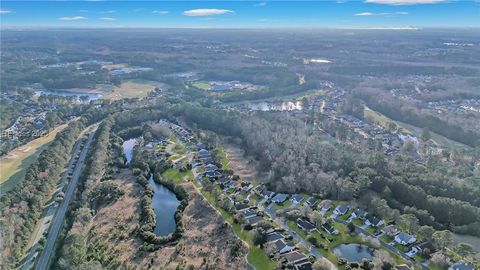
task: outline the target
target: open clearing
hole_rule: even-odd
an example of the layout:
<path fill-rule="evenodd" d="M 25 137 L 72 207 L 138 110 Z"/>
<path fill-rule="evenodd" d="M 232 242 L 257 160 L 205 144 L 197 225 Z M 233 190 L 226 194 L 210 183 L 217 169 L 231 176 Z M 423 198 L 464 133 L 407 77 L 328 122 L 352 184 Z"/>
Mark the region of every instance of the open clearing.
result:
<path fill-rule="evenodd" d="M 209 84 L 205 82 L 196 82 L 191 85 L 199 89 L 204 90 L 210 90 L 211 88 L 210 84 Z"/>
<path fill-rule="evenodd" d="M 155 84 L 146 81 L 138 80 L 132 80 L 121 83 L 121 87 L 114 86 L 112 92 L 108 93 L 103 96 L 104 99 L 115 99 L 115 100 L 127 98 L 142 98 L 148 95 L 149 92 L 155 88 Z"/>
<path fill-rule="evenodd" d="M 20 181 L 24 178 L 27 169 L 37 158 L 40 154 L 55 137 L 57 133 L 67 127 L 67 123 L 57 127 L 46 136 L 40 137 L 31 141 L 26 144 L 11 151 L 4 157 L 0 159 L 0 195 L 11 189 Z"/>
<path fill-rule="evenodd" d="M 234 144 L 230 143 L 222 142 L 223 150 L 224 150 L 229 161 L 228 165 L 231 169 L 235 171 L 235 174 L 239 175 L 241 179 L 252 182 L 258 181 L 261 182 L 267 177 L 266 173 L 262 174 L 256 169 L 258 166 L 257 162 L 251 157 L 245 156 L 245 151 L 238 146 Z"/>

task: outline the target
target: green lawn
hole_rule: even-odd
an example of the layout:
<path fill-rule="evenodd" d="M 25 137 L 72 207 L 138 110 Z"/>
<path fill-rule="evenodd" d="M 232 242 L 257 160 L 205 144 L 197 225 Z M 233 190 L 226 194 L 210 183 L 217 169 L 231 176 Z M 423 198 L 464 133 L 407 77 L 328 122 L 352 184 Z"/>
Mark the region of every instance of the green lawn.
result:
<path fill-rule="evenodd" d="M 263 269 L 275 269 L 276 264 L 275 264 L 261 248 L 255 246 L 251 246 L 249 250 L 247 257 L 248 262 L 258 270 Z"/>
<path fill-rule="evenodd" d="M 229 160 L 226 154 L 223 149 L 220 145 L 217 145 L 215 149 L 215 153 L 216 155 L 221 157 L 221 161 L 220 162 L 222 166 L 222 169 L 228 169 L 229 161 Z"/>
<path fill-rule="evenodd" d="M 176 144 L 173 148 L 174 149 L 172 149 L 175 154 L 182 155 L 186 153 L 186 149 L 181 145 L 180 144 Z"/>
<path fill-rule="evenodd" d="M 192 84 L 192 86 L 202 90 L 210 90 L 211 88 L 210 84 L 205 82 L 196 82 Z"/>
<path fill-rule="evenodd" d="M 291 200 L 288 200 L 286 201 L 281 204 L 274 204 L 272 207 L 272 209 L 276 210 L 281 209 L 287 208 L 291 206 L 292 204 Z"/>
<path fill-rule="evenodd" d="M 185 179 L 189 181 L 195 180 L 193 174 L 191 170 L 189 170 L 185 172 L 180 172 L 178 169 L 174 168 L 168 168 L 164 173 L 163 171 L 162 176 L 171 181 L 175 183 L 179 183 L 183 181 Z"/>

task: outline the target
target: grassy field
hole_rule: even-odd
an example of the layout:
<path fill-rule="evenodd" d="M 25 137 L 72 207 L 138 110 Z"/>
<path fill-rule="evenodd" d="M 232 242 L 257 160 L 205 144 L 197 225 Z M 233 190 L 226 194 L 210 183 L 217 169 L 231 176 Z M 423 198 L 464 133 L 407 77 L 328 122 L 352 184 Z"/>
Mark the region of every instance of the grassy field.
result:
<path fill-rule="evenodd" d="M 0 159 L 0 196 L 14 187 L 20 181 L 24 178 L 27 169 L 37 158 L 41 153 L 55 137 L 57 133 L 64 129 L 68 125 L 64 124 L 57 127 L 46 136 L 40 137 L 27 143 L 25 145 L 15 149 L 10 152 L 4 157 Z"/>
<path fill-rule="evenodd" d="M 204 91 L 210 90 L 211 87 L 210 84 L 209 84 L 205 82 L 196 82 L 192 84 L 192 86 L 202 90 L 206 90 Z"/>
<path fill-rule="evenodd" d="M 419 137 L 423 129 L 403 122 L 393 120 L 365 106 L 364 113 L 365 118 L 371 118 L 375 122 L 384 127 L 388 129 L 388 124 L 391 122 L 395 123 L 398 127 L 402 128 L 403 132 Z M 449 139 L 445 137 L 434 132 L 430 131 L 431 139 L 436 143 L 452 150 L 457 149 L 467 149 L 470 147 L 463 144 Z"/>
<path fill-rule="evenodd" d="M 183 181 L 185 179 L 189 181 L 192 181 L 194 177 L 192 172 L 193 171 L 189 170 L 185 172 L 181 172 L 177 169 L 173 168 L 168 168 L 164 173 L 163 171 L 162 176 L 171 181 L 175 183 L 179 183 Z"/>
<path fill-rule="evenodd" d="M 122 83 L 120 87 L 114 86 L 113 88 L 113 92 L 108 93 L 103 96 L 104 99 L 112 99 L 116 100 L 126 98 L 141 98 L 147 96 L 147 94 L 155 88 L 155 85 L 152 84 L 145 81 L 137 80 L 127 81 Z"/>

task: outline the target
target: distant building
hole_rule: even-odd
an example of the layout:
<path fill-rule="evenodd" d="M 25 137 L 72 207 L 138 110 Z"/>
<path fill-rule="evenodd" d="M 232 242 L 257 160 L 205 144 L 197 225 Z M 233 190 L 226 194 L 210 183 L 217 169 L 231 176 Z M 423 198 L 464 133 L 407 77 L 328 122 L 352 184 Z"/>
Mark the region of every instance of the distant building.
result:
<path fill-rule="evenodd" d="M 349 207 L 344 205 L 339 205 L 335 208 L 334 213 L 334 214 L 338 215 L 342 215 L 346 214 L 349 210 Z"/>
<path fill-rule="evenodd" d="M 291 199 L 292 203 L 298 204 L 299 203 L 303 200 L 304 196 L 300 194 L 295 194 L 293 195 L 292 195 Z"/>

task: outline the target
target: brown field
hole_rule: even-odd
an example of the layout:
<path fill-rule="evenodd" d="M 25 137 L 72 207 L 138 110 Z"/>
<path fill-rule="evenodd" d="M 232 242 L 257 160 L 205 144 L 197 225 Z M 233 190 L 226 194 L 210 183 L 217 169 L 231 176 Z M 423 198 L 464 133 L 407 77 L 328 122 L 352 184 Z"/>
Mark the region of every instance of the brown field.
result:
<path fill-rule="evenodd" d="M 140 199 L 143 194 L 142 187 L 136 183 L 134 178 L 128 170 L 122 170 L 115 180 L 124 188 L 125 194 L 114 203 L 102 208 L 95 217 L 89 233 L 90 240 L 99 241 L 108 246 L 107 254 L 113 254 L 121 261 L 129 262 L 136 269 L 175 269 L 180 265 L 193 265 L 195 269 L 242 269 L 246 268 L 244 259 L 247 249 L 243 244 L 238 256 L 232 257 L 229 252 L 234 244 L 240 241 L 234 234 L 230 226 L 226 226 L 222 218 L 195 189 L 193 184 L 189 182 L 182 184 L 190 195 L 189 204 L 185 210 L 182 219 L 185 229 L 184 235 L 176 245 L 167 246 L 153 252 L 141 252 L 142 241 L 135 236 L 136 227 L 139 223 Z M 80 232 L 81 228 L 72 228 L 73 232 Z"/>
<path fill-rule="evenodd" d="M 266 173 L 263 173 L 256 169 L 258 166 L 257 162 L 251 157 L 245 155 L 245 151 L 235 144 L 229 143 L 225 141 L 221 143 L 229 160 L 229 167 L 236 172 L 235 174 L 239 175 L 241 179 L 248 181 L 253 181 L 264 182 L 267 176 Z"/>

